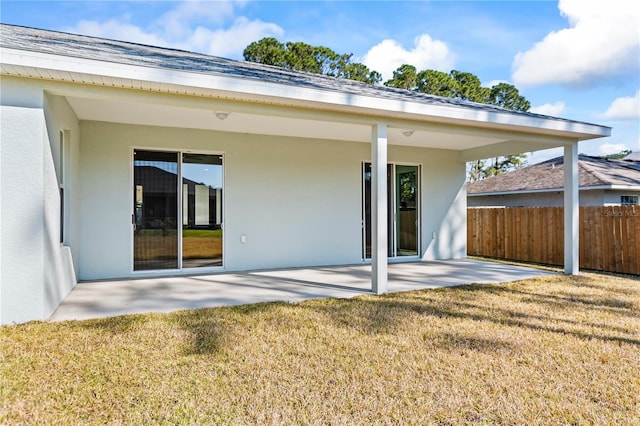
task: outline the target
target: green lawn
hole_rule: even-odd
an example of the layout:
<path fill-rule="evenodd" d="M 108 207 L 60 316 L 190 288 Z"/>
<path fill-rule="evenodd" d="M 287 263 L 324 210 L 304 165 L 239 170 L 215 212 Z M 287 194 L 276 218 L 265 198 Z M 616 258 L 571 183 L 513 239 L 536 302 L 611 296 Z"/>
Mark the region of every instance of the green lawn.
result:
<path fill-rule="evenodd" d="M 585 274 L 579 277 L 554 276 L 502 285 L 471 286 L 341 300 L 314 300 L 297 304 L 275 303 L 60 323 L 32 323 L 1 328 L 0 424 L 461 424 L 574 424 L 625 425 L 640 424 L 640 280 L 599 274 Z"/>

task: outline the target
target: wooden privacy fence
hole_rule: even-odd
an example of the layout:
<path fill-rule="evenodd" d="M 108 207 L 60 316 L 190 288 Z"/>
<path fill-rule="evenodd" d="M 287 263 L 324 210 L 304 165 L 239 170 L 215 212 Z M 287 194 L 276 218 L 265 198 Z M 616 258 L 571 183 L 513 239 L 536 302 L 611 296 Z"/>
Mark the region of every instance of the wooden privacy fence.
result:
<path fill-rule="evenodd" d="M 469 255 L 473 255 L 556 265 L 564 265 L 564 216 L 562 207 L 542 207 L 538 208 L 469 208 L 467 216 L 467 250 Z M 581 268 L 640 275 L 640 206 L 600 206 L 596 207 L 580 207 L 579 243 Z"/>

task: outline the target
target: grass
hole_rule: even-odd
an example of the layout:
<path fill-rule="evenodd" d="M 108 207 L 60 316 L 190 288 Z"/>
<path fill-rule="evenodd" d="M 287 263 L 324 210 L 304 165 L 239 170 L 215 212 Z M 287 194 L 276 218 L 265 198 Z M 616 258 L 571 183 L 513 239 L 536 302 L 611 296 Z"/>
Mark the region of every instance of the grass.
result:
<path fill-rule="evenodd" d="M 627 425 L 640 424 L 640 279 L 600 274 L 585 274 L 579 277 L 553 276 L 502 285 L 480 285 L 341 300 L 314 300 L 296 304 L 274 303 L 58 323 L 32 323 L 1 328 L 0 424 L 267 424 L 576 424 Z"/>
<path fill-rule="evenodd" d="M 177 232 L 174 230 L 169 231 L 166 237 L 161 229 L 146 229 L 136 233 L 134 249 L 135 253 L 135 258 L 140 261 L 147 260 L 170 259 L 175 259 L 177 255 L 178 242 L 177 239 Z M 222 259 L 222 230 L 192 229 L 185 229 L 183 232 L 183 240 L 182 255 L 183 259 Z"/>

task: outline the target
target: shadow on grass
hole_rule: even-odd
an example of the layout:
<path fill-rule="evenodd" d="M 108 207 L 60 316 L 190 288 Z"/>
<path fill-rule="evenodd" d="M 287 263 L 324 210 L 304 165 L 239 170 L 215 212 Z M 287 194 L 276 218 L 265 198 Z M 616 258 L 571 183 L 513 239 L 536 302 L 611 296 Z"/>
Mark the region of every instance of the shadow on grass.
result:
<path fill-rule="evenodd" d="M 529 297 L 522 301 L 528 301 L 532 303 L 543 303 L 569 309 L 580 307 L 585 307 L 613 313 L 618 315 L 622 315 L 640 318 L 640 311 L 633 302 L 612 297 L 602 297 L 594 295 L 584 294 L 562 293 L 558 295 L 523 291 L 513 288 L 505 287 L 504 291 L 510 293 Z M 598 290 L 603 290 L 600 286 Z"/>
<path fill-rule="evenodd" d="M 438 318 L 451 318 L 493 323 L 505 326 L 523 328 L 535 331 L 558 333 L 588 340 L 592 339 L 640 346 L 640 340 L 636 331 L 605 324 L 597 324 L 558 317 L 532 314 L 525 311 L 493 307 L 489 308 L 480 301 L 473 303 L 464 295 L 476 292 L 503 294 L 506 299 L 511 294 L 528 296 L 528 303 L 544 303 L 550 298 L 558 298 L 568 305 L 578 304 L 581 310 L 599 310 L 606 309 L 612 314 L 619 315 L 623 313 L 633 317 L 639 317 L 632 304 L 615 300 L 582 300 L 578 295 L 570 299 L 549 295 L 525 292 L 504 286 L 470 285 L 450 289 L 428 290 L 408 294 L 398 293 L 381 297 L 357 298 L 353 300 L 353 306 L 345 308 L 343 304 L 328 309 L 324 307 L 316 308 L 319 314 L 325 313 L 337 324 L 371 334 L 392 332 L 407 316 L 416 314 Z M 445 299 L 427 296 L 436 292 L 453 292 L 452 297 Z M 603 332 L 589 332 L 576 328 L 599 328 Z M 457 301 L 459 296 L 467 301 Z M 495 344 L 490 338 L 488 345 Z M 627 336 L 614 335 L 616 332 Z"/>
<path fill-rule="evenodd" d="M 504 326 L 573 336 L 582 339 L 615 342 L 640 346 L 639 334 L 632 324 L 628 329 L 604 322 L 589 322 L 589 312 L 640 318 L 636 305 L 613 292 L 605 295 L 591 294 L 547 294 L 537 291 L 527 291 L 513 285 L 487 285 L 483 284 L 376 296 L 367 295 L 350 299 L 332 299 L 308 301 L 297 304 L 271 302 L 220 308 L 210 308 L 181 311 L 169 315 L 170 321 L 188 334 L 189 340 L 184 350 L 184 355 L 218 354 L 224 344 L 228 343 L 232 333 L 242 332 L 251 333 L 251 329 L 266 318 L 271 322 L 279 314 L 277 327 L 283 327 L 286 334 L 287 312 L 273 312 L 285 306 L 312 312 L 309 317 L 367 334 L 396 333 L 412 315 L 429 316 L 435 320 L 450 318 L 492 323 Z M 460 336 L 453 329 L 428 335 L 438 344 L 487 352 L 510 348 L 507 342 L 497 339 Z M 129 315 L 125 316 L 79 322 L 80 326 L 103 330 L 113 333 L 126 333 L 148 321 L 151 317 L 147 315 Z M 487 306 L 485 296 L 495 297 L 498 303 Z M 527 311 L 526 305 L 542 307 L 542 315 L 538 308 Z M 573 311 L 581 313 L 580 319 L 571 315 Z M 513 303 L 525 303 L 524 307 L 516 308 Z M 596 286 L 605 292 L 606 288 Z M 267 314 L 264 318 L 255 318 Z"/>
<path fill-rule="evenodd" d="M 453 333 L 441 332 L 434 336 L 424 336 L 425 339 L 433 337 L 433 343 L 441 347 L 448 347 L 466 351 L 474 351 L 486 353 L 497 353 L 506 350 L 511 350 L 513 346 L 509 343 L 498 339 L 482 338 L 458 335 Z"/>
<path fill-rule="evenodd" d="M 233 333 L 237 327 L 243 327 L 252 321 L 251 317 L 269 312 L 279 307 L 289 305 L 282 302 L 267 302 L 261 303 L 218 308 L 207 308 L 182 311 L 171 314 L 171 321 L 190 334 L 190 344 L 185 348 L 184 355 L 193 355 L 214 354 L 220 352 L 222 345 L 229 333 Z"/>
<path fill-rule="evenodd" d="M 132 315 L 128 315 L 96 319 L 68 322 L 68 324 L 75 327 L 95 329 L 115 334 L 120 334 L 127 333 L 137 327 L 145 324 L 149 320 L 149 316 L 144 314 L 134 314 Z"/>

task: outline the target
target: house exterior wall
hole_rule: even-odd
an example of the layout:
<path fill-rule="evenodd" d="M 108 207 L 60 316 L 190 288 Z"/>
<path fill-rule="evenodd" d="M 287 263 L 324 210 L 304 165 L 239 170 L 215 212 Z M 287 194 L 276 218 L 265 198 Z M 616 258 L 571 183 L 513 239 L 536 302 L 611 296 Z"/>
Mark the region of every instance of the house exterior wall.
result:
<path fill-rule="evenodd" d="M 76 90 L 72 84 L 4 76 L 0 82 L 0 324 L 6 324 L 47 319 L 78 280 L 132 277 L 132 148 L 182 150 L 224 154 L 225 168 L 224 269 L 230 271 L 269 268 L 360 263 L 362 258 L 362 162 L 370 161 L 371 147 L 369 143 L 266 136 L 190 129 L 117 124 L 79 120 L 65 98 L 54 94 Z M 465 167 L 455 151 L 405 147 L 389 145 L 389 163 L 421 165 L 421 259 L 463 258 L 466 254 L 466 199 L 464 183 Z M 64 241 L 61 245 L 59 180 L 63 169 L 65 202 Z M 60 132 L 66 137 L 64 160 L 60 156 Z M 241 244 L 240 235 L 246 235 L 246 242 Z"/>
<path fill-rule="evenodd" d="M 610 190 L 606 192 L 604 198 L 604 205 L 621 205 L 621 196 L 636 196 L 640 198 L 640 190 Z"/>
<path fill-rule="evenodd" d="M 60 245 L 59 222 L 60 217 L 58 187 L 49 139 L 45 99 L 42 89 L 31 81 L 3 77 L 0 89 L 0 133 L 1 137 L 0 156 L 0 278 L 0 324 L 47 318 L 75 284 L 69 248 Z"/>
<path fill-rule="evenodd" d="M 278 137 L 196 130 L 82 121 L 81 125 L 80 192 L 82 202 L 79 208 L 79 278 L 84 280 L 132 276 L 131 174 L 132 148 L 183 150 L 224 154 L 225 168 L 224 266 L 227 271 L 285 267 L 362 263 L 362 190 L 361 163 L 370 159 L 370 144 Z M 422 164 L 422 257 L 426 259 L 462 258 L 466 253 L 466 201 L 464 195 L 464 166 L 451 151 L 389 146 L 389 162 Z M 246 235 L 246 243 L 241 243 L 240 235 Z"/>
<path fill-rule="evenodd" d="M 495 195 L 469 196 L 467 201 L 469 207 L 563 207 L 563 192 L 557 191 L 555 192 L 546 192 L 517 194 Z M 579 196 L 579 200 L 580 206 L 602 206 L 605 202 L 605 190 L 591 190 L 587 191 L 580 191 Z M 618 196 L 618 205 L 620 199 Z"/>

